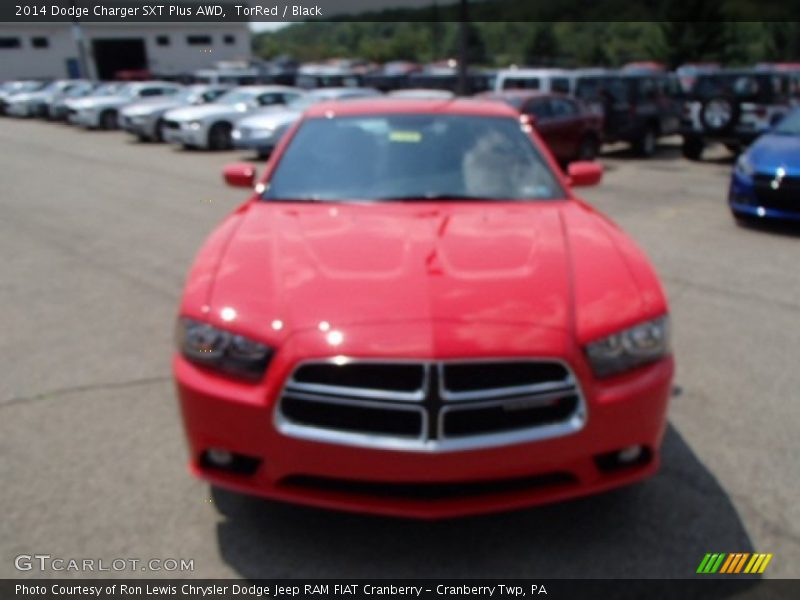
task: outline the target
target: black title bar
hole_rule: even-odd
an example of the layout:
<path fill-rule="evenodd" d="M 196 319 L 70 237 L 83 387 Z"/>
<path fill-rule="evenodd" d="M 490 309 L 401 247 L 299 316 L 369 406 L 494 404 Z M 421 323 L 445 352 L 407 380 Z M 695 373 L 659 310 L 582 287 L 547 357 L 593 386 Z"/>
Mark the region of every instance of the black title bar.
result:
<path fill-rule="evenodd" d="M 34 23 L 79 21 L 105 23 L 191 22 L 243 22 L 247 21 L 276 22 L 331 20 L 356 21 L 459 21 L 462 17 L 459 0 L 222 0 L 212 1 L 184 0 L 1 0 L 0 5 L 0 23 Z M 716 0 L 702 0 L 698 6 L 669 0 L 508 0 L 468 0 L 468 18 L 473 21 L 494 21 L 501 15 L 507 20 L 511 14 L 516 22 L 682 21 L 686 22 L 747 21 L 769 21 L 780 22 L 800 20 L 800 0 L 738 0 L 731 2 Z"/>
<path fill-rule="evenodd" d="M 218 600 L 259 600 L 274 598 L 290 600 L 353 600 L 360 599 L 383 600 L 411 599 L 428 600 L 490 600 L 595 598 L 604 600 L 641 599 L 719 600 L 742 596 L 751 599 L 800 597 L 800 580 L 764 580 L 749 576 L 733 576 L 722 578 L 711 576 L 697 576 L 692 578 L 673 580 L 595 580 L 585 579 L 563 580 L 540 579 L 478 580 L 437 580 L 427 579 L 393 580 L 182 580 L 139 579 L 135 580 L 70 579 L 56 580 L 38 579 L 0 580 L 0 598 L 6 600 L 27 598 L 31 600 L 75 598 L 151 600 L 160 598 Z"/>

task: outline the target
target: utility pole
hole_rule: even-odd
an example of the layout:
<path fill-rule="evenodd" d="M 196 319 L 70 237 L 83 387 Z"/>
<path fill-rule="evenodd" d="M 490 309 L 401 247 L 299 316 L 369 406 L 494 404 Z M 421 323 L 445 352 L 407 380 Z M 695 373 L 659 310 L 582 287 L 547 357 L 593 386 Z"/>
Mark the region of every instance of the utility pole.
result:
<path fill-rule="evenodd" d="M 459 95 L 466 95 L 469 93 L 468 84 L 468 59 L 469 27 L 468 0 L 460 0 L 459 37 L 458 76 L 458 81 L 457 90 Z"/>
<path fill-rule="evenodd" d="M 78 18 L 73 19 L 72 28 L 73 37 L 77 47 L 80 72 L 81 78 L 88 79 L 94 79 L 93 75 L 89 72 L 89 66 L 86 52 L 85 41 L 82 28 Z M 75 2 L 72 2 L 72 7 L 75 8 Z"/>

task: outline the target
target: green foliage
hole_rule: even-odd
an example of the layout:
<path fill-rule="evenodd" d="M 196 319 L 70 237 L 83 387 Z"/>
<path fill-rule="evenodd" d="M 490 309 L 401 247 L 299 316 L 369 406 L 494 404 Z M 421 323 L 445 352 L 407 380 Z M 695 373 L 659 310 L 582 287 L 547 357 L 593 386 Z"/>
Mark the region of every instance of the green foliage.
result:
<path fill-rule="evenodd" d="M 502 68 L 511 64 L 549 66 L 619 66 L 629 61 L 658 60 L 674 67 L 687 62 L 714 61 L 736 66 L 764 61 L 800 60 L 800 25 L 796 22 L 725 22 L 724 2 L 717 0 L 696 0 L 689 5 L 671 1 L 662 12 L 665 21 L 629 21 L 607 22 L 568 21 L 552 22 L 533 19 L 549 17 L 550 3 L 497 0 L 491 13 L 482 4 L 470 8 L 469 55 L 471 64 Z M 458 56 L 459 28 L 456 7 L 440 7 L 436 10 L 392 11 L 398 21 L 332 21 L 295 24 L 274 32 L 264 32 L 254 36 L 253 47 L 255 55 L 265 58 L 287 53 L 304 62 L 335 57 L 358 57 L 373 61 L 406 60 L 425 62 Z M 585 1 L 561 0 L 561 15 L 575 14 L 577 18 L 587 18 Z M 499 13 L 508 21 L 481 21 L 480 17 L 496 19 Z M 630 3 L 620 3 L 620 11 L 631 10 Z M 419 21 L 420 14 L 440 21 Z M 645 11 L 648 2 L 644 0 L 639 7 Z"/>

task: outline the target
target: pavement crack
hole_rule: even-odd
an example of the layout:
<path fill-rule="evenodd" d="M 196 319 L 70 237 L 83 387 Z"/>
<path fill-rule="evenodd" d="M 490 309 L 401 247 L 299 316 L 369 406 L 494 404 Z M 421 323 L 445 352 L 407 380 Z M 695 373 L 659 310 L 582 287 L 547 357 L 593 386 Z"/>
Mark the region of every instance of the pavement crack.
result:
<path fill-rule="evenodd" d="M 17 404 L 34 401 L 47 400 L 72 394 L 100 390 L 123 389 L 160 383 L 164 383 L 170 381 L 172 377 L 165 375 L 116 382 L 109 382 L 88 384 L 57 389 L 39 393 L 34 395 L 13 397 L 5 400 L 0 400 L 0 408 Z"/>

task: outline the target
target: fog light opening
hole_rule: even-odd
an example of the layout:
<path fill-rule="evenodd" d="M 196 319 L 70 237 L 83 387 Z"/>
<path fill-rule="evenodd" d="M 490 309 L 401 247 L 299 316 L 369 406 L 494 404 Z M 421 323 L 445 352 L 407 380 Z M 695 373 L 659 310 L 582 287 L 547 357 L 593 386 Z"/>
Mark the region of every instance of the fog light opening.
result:
<path fill-rule="evenodd" d="M 232 453 L 226 450 L 214 448 L 208 450 L 206 454 L 209 462 L 211 464 L 218 467 L 223 468 L 229 467 L 234 461 L 234 457 Z"/>
<path fill-rule="evenodd" d="M 629 464 L 633 463 L 639 459 L 643 453 L 644 449 L 640 446 L 630 446 L 621 450 L 617 454 L 618 461 L 622 464 Z"/>
<path fill-rule="evenodd" d="M 255 457 L 243 455 L 219 448 L 210 448 L 203 452 L 200 458 L 200 467 L 205 470 L 211 470 L 222 471 L 234 474 L 245 475 L 253 475 L 262 461 Z"/>
<path fill-rule="evenodd" d="M 649 463 L 652 457 L 652 452 L 646 446 L 638 445 L 632 445 L 615 451 L 602 454 L 595 457 L 595 462 L 599 470 L 606 473 L 629 468 L 643 466 Z"/>

